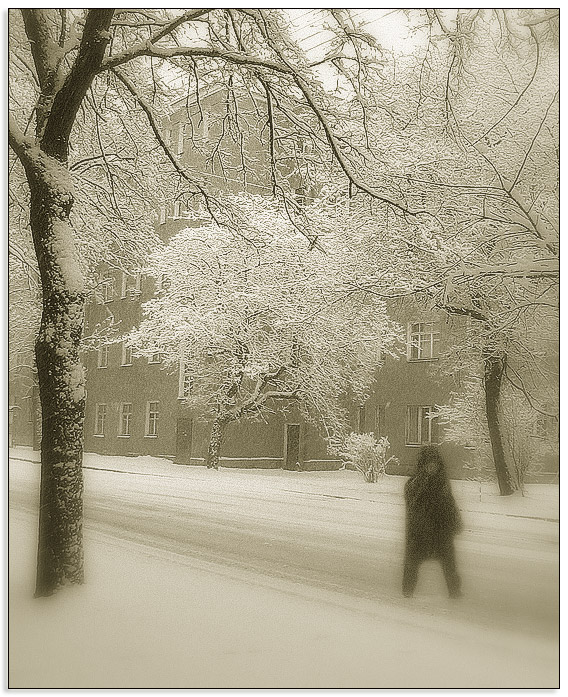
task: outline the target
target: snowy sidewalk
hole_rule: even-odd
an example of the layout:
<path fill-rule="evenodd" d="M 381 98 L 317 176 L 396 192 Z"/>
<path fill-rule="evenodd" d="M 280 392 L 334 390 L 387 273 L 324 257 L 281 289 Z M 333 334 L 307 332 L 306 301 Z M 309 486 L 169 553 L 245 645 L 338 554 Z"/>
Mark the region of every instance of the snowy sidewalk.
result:
<path fill-rule="evenodd" d="M 89 530 L 86 535 L 88 583 L 46 599 L 32 600 L 36 518 L 25 511 L 10 511 L 10 688 L 319 688 L 463 688 L 557 688 L 558 672 L 557 644 L 501 631 L 471 627 L 444 617 L 423 618 L 412 611 L 338 594 L 211 564 Z"/>
<path fill-rule="evenodd" d="M 339 498 L 350 498 L 366 501 L 381 501 L 387 498 L 392 505 L 403 505 L 403 488 L 407 477 L 397 476 L 386 476 L 374 485 L 366 484 L 359 473 L 345 470 L 318 472 L 293 472 L 277 469 L 247 469 L 221 468 L 215 472 L 199 466 L 176 465 L 168 459 L 145 456 L 131 457 L 107 456 L 90 453 L 84 453 L 84 468 L 151 476 L 180 477 L 201 481 L 213 479 L 220 492 L 238 491 L 243 488 L 264 490 L 268 487 L 273 490 Z M 551 521 L 559 521 L 559 486 L 555 484 L 528 484 L 525 496 L 500 497 L 496 483 L 459 480 L 452 480 L 452 488 L 461 509 L 468 512 Z M 27 447 L 16 447 L 9 450 L 10 459 L 39 462 L 39 453 Z"/>

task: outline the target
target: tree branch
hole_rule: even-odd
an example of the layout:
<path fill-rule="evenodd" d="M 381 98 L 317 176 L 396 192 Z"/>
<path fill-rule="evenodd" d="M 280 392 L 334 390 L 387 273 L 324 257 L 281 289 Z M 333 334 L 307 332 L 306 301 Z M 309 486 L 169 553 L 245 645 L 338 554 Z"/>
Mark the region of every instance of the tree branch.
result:
<path fill-rule="evenodd" d="M 208 9 L 195 9 L 187 10 L 182 16 L 177 18 L 166 24 L 163 28 L 150 38 L 150 43 L 155 43 L 169 34 L 170 34 L 178 27 L 182 24 L 196 19 L 212 11 L 212 8 Z"/>
<path fill-rule="evenodd" d="M 547 412 L 538 407 L 535 403 L 535 401 L 525 386 L 520 374 L 507 363 L 505 370 L 505 376 L 508 381 L 513 387 L 524 395 L 533 410 L 542 415 L 558 419 L 558 414 Z M 509 374 L 509 371 L 513 373 L 518 380 L 520 384 L 515 383 Z"/>
<path fill-rule="evenodd" d="M 560 271 L 558 258 L 541 260 L 533 260 L 530 264 L 516 263 L 497 265 L 487 265 L 476 268 L 463 269 L 458 272 L 447 277 L 455 282 L 461 279 L 477 278 L 488 276 L 499 276 L 511 278 L 558 278 Z"/>
<path fill-rule="evenodd" d="M 123 74 L 113 68 L 112 72 L 128 90 L 138 103 L 144 112 L 148 120 L 150 126 L 158 143 L 177 173 L 194 187 L 203 196 L 207 209 L 213 220 L 217 221 L 216 217 L 209 204 L 210 196 L 203 185 L 188 175 L 186 171 L 181 167 L 163 138 L 151 108 L 128 79 Z"/>
<path fill-rule="evenodd" d="M 304 80 L 298 75 L 294 73 L 293 78 L 312 110 L 316 116 L 326 135 L 327 140 L 335 157 L 341 168 L 353 185 L 373 198 L 389 205 L 399 210 L 404 213 L 414 216 L 427 211 L 421 210 L 410 210 L 402 201 L 393 199 L 378 193 L 366 185 L 353 171 L 342 152 L 335 136 L 324 114 L 317 104 L 310 90 Z"/>
<path fill-rule="evenodd" d="M 559 94 L 558 90 L 554 96 L 551 102 L 547 108 L 545 112 L 537 130 L 533 137 L 529 146 L 526 152 L 523 160 L 512 183 L 509 188 L 507 193 L 510 194 L 515 187 L 519 179 L 532 149 L 548 116 L 548 114 Z"/>
<path fill-rule="evenodd" d="M 484 322 L 488 322 L 488 318 L 481 313 L 471 308 L 467 308 L 450 305 L 443 303 L 436 303 L 436 306 L 440 309 L 449 314 L 464 316 L 467 316 L 477 321 Z"/>
<path fill-rule="evenodd" d="M 262 67 L 283 74 L 290 74 L 291 70 L 286 66 L 276 62 L 262 59 L 252 55 L 235 51 L 226 51 L 206 46 L 198 47 L 177 46 L 168 48 L 156 46 L 149 40 L 127 51 L 105 59 L 100 66 L 100 72 L 118 67 L 138 57 L 145 56 L 166 59 L 179 57 L 198 58 L 208 58 L 219 59 L 229 63 L 245 67 Z"/>
<path fill-rule="evenodd" d="M 50 78 L 55 71 L 55 64 L 54 59 L 58 52 L 56 50 L 57 44 L 53 39 L 48 23 L 48 16 L 49 10 L 45 9 L 32 9 L 22 8 L 21 12 L 24 23 L 26 34 L 29 40 L 30 47 L 40 86 L 44 90 Z"/>
<path fill-rule="evenodd" d="M 13 115 L 9 113 L 8 120 L 8 139 L 9 145 L 16 154 L 22 163 L 24 163 L 29 160 L 29 151 L 34 147 L 35 143 L 34 139 L 24 134 Z"/>
<path fill-rule="evenodd" d="M 559 17 L 559 12 L 556 10 L 547 10 L 543 16 L 537 17 L 532 19 L 528 19 L 520 22 L 522 25 L 530 27 L 535 26 L 542 23 L 547 22 Z"/>
<path fill-rule="evenodd" d="M 535 39 L 536 49 L 535 66 L 532 74 L 529 80 L 515 100 L 505 112 L 487 131 L 474 141 L 474 144 L 483 139 L 501 123 L 517 105 L 521 100 L 532 84 L 536 76 L 540 62 L 540 45 L 533 32 L 533 38 Z"/>
<path fill-rule="evenodd" d="M 69 136 L 79 107 L 100 67 L 108 43 L 110 39 L 109 27 L 114 13 L 114 9 L 90 9 L 87 15 L 79 50 L 73 65 L 62 86 L 55 95 L 41 141 L 42 147 L 47 154 L 55 157 L 60 160 L 66 160 L 67 156 Z"/>

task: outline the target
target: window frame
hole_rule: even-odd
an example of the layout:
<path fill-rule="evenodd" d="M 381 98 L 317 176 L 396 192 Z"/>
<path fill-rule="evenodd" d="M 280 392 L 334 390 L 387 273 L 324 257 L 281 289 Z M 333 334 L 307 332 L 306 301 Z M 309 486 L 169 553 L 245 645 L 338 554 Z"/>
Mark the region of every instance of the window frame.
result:
<path fill-rule="evenodd" d="M 178 128 L 177 140 L 177 144 L 176 151 L 178 156 L 182 156 L 184 152 L 185 142 L 185 123 L 179 123 Z"/>
<path fill-rule="evenodd" d="M 406 411 L 405 430 L 405 445 L 409 447 L 420 447 L 424 445 L 439 444 L 438 431 L 438 424 L 434 422 L 437 417 L 425 415 L 424 411 L 427 410 L 430 415 L 435 409 L 434 405 L 407 405 Z M 411 439 L 411 416 L 412 410 L 416 410 L 416 440 Z M 425 420 L 428 425 L 428 437 L 426 441 L 423 437 L 423 424 Z M 436 440 L 432 439 L 436 435 Z"/>
<path fill-rule="evenodd" d="M 382 437 L 386 437 L 386 404 L 377 404 L 375 410 L 375 433 L 377 440 Z"/>
<path fill-rule="evenodd" d="M 121 299 L 123 299 L 127 298 L 128 294 L 128 282 L 129 274 L 123 271 L 122 273 L 121 282 Z"/>
<path fill-rule="evenodd" d="M 152 365 L 157 364 L 161 364 L 163 360 L 162 357 L 162 352 L 155 352 L 155 353 L 148 357 L 148 364 Z M 154 360 L 155 356 L 158 356 L 158 360 Z"/>
<path fill-rule="evenodd" d="M 440 329 L 440 323 L 437 321 L 429 322 L 409 322 L 407 326 L 407 361 L 412 362 L 433 361 L 439 359 Z M 426 337 L 429 337 L 429 355 L 426 356 L 422 355 L 422 350 L 423 342 Z M 425 331 L 421 328 L 429 326 L 432 327 L 431 331 Z M 417 331 L 412 331 L 415 326 L 419 327 Z M 413 356 L 413 350 L 417 352 Z"/>
<path fill-rule="evenodd" d="M 114 277 L 108 276 L 103 279 L 101 286 L 102 303 L 105 304 L 114 301 Z"/>
<path fill-rule="evenodd" d="M 533 438 L 544 441 L 551 440 L 559 440 L 559 422 L 558 418 L 551 414 L 537 413 L 531 431 L 530 436 Z"/>
<path fill-rule="evenodd" d="M 131 435 L 131 424 L 133 412 L 133 403 L 128 402 L 124 402 L 120 404 L 119 417 L 119 428 L 118 437 L 125 438 L 129 438 Z M 130 407 L 130 412 L 125 412 L 124 407 Z M 126 429 L 124 428 L 125 424 L 125 415 L 126 417 Z"/>
<path fill-rule="evenodd" d="M 150 438 L 158 438 L 159 406 L 159 401 L 154 400 L 146 402 L 146 407 L 145 432 L 145 437 Z M 153 432 L 150 432 L 150 425 L 153 424 Z M 152 405 L 156 405 L 155 410 L 150 409 Z M 152 418 L 153 414 L 156 417 Z"/>
<path fill-rule="evenodd" d="M 94 437 L 105 437 L 106 423 L 108 415 L 108 403 L 96 403 L 95 408 L 95 418 Z M 102 426 L 99 431 L 99 422 Z M 99 419 L 102 414 L 102 420 Z M 101 407 L 103 408 L 101 411 Z"/>
<path fill-rule="evenodd" d="M 201 134 L 203 138 L 208 138 L 209 134 L 210 120 L 210 115 L 208 111 L 203 111 L 201 115 Z"/>
<path fill-rule="evenodd" d="M 132 358 L 132 347 L 126 345 L 126 344 L 123 340 L 122 344 L 121 367 L 128 367 L 133 365 Z M 129 362 L 127 362 L 127 358 L 129 358 Z"/>
<path fill-rule="evenodd" d="M 192 377 L 187 369 L 187 365 L 183 357 L 179 362 L 178 385 L 178 400 L 184 400 L 188 398 L 191 393 L 192 381 Z"/>
<path fill-rule="evenodd" d="M 366 432 L 366 421 L 367 411 L 365 405 L 359 405 L 357 416 L 357 433 L 362 434 Z"/>
<path fill-rule="evenodd" d="M 128 278 L 131 279 L 130 285 L 127 281 L 126 296 L 132 301 L 136 300 L 142 293 L 142 274 L 139 272 L 132 274 L 128 274 Z"/>
<path fill-rule="evenodd" d="M 98 349 L 97 354 L 97 369 L 101 369 L 108 368 L 109 356 L 109 345 L 105 344 Z M 104 355 L 104 361 L 102 360 Z"/>

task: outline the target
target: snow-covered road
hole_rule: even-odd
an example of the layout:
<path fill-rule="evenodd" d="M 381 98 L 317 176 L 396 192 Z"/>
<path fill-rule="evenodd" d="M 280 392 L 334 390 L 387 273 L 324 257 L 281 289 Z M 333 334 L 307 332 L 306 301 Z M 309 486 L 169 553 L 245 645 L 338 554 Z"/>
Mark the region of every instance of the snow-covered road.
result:
<path fill-rule="evenodd" d="M 219 673 L 228 686 L 298 687 L 427 686 L 525 686 L 552 687 L 556 684 L 558 613 L 558 503 L 552 488 L 532 489 L 526 499 L 503 500 L 469 482 L 455 483 L 456 496 L 463 511 L 466 529 L 457 542 L 465 596 L 457 602 L 446 598 L 440 569 L 434 563 L 423 566 L 416 597 L 409 601 L 400 596 L 403 529 L 402 478 L 390 477 L 375 486 L 366 485 L 354 472 L 298 473 L 278 471 L 222 470 L 214 472 L 147 458 L 104 458 L 87 455 L 85 475 L 86 540 L 122 553 L 136 567 L 142 549 L 144 558 L 160 559 L 164 575 L 195 574 L 213 574 L 213 584 L 244 584 L 260 598 L 273 593 L 271 602 L 294 617 L 280 618 L 273 632 L 292 632 L 289 623 L 301 625 L 302 616 L 329 607 L 329 621 L 348 636 L 361 621 L 367 631 L 378 622 L 397 638 L 400 662 L 406 654 L 404 648 L 428 640 L 435 664 L 424 662 L 424 650 L 410 659 L 414 673 L 401 668 L 388 679 L 373 666 L 353 684 L 345 683 L 360 661 L 326 679 L 317 670 L 302 685 L 289 676 L 270 684 L 238 682 L 232 684 L 230 674 Z M 22 459 L 11 462 L 10 507 L 28 529 L 37 505 L 38 466 Z M 495 663 L 474 685 L 464 672 L 463 662 L 479 651 Z M 443 675 L 443 652 L 454 648 L 453 666 L 447 675 Z M 87 544 L 87 580 L 97 573 L 96 559 L 90 562 Z M 218 601 L 226 609 L 232 601 L 225 597 Z M 213 611 L 212 622 L 219 622 L 219 612 Z M 226 635 L 222 621 L 216 631 Z M 213 681 L 199 686 L 221 687 Z M 185 589 L 194 598 L 194 588 Z M 303 646 L 306 637 L 296 638 Z M 460 674 L 466 681 L 457 685 Z M 525 665 L 529 653 L 532 663 Z"/>

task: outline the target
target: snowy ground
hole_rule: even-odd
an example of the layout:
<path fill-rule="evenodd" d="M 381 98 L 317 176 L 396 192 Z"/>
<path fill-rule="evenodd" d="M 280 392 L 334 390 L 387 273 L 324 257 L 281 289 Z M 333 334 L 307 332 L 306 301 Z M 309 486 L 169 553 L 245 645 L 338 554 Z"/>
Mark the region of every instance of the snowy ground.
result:
<path fill-rule="evenodd" d="M 471 482 L 452 482 L 467 527 L 456 543 L 466 596 L 457 602 L 446 599 L 440 570 L 434 563 L 423 566 L 416 597 L 408 601 L 399 596 L 403 530 L 402 477 L 391 477 L 369 486 L 354 472 L 299 473 L 265 470 L 223 470 L 212 472 L 200 467 L 182 467 L 156 458 L 85 457 L 85 538 L 87 583 L 47 599 L 32 600 L 39 472 L 37 454 L 21 447 L 10 452 L 10 687 L 98 688 L 235 687 L 256 688 L 558 687 L 558 488 L 552 485 L 531 485 L 525 498 L 499 498 L 493 486 Z"/>

